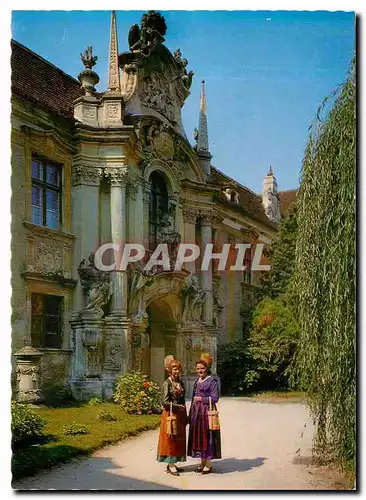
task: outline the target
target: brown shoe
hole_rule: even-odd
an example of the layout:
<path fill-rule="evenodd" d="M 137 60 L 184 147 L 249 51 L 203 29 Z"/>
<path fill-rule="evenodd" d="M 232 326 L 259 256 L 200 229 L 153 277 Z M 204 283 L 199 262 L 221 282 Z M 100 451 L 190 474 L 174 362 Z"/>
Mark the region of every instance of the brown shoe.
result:
<path fill-rule="evenodd" d="M 167 466 L 166 471 L 167 473 L 172 475 L 175 476 L 180 476 L 179 471 L 178 473 L 178 469 L 177 471 L 172 471 L 169 466 Z"/>

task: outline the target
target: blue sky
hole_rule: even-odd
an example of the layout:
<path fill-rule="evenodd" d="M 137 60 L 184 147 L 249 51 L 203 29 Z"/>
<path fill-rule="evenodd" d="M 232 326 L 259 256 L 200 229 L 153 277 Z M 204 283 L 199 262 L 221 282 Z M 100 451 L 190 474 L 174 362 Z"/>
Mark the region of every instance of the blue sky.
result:
<path fill-rule="evenodd" d="M 344 81 L 353 54 L 355 39 L 354 16 L 351 12 L 231 11 L 162 11 L 168 26 L 165 45 L 172 51 L 179 47 L 189 62 L 188 69 L 195 72 L 191 92 L 183 109 L 183 119 L 187 136 L 193 144 L 193 131 L 198 122 L 200 81 L 205 79 L 208 105 L 209 142 L 214 166 L 256 192 L 261 192 L 263 178 L 271 164 L 277 178 L 280 190 L 297 187 L 303 154 L 308 135 L 308 129 L 320 103 L 336 86 Z M 95 69 L 101 78 L 97 89 L 102 92 L 106 87 L 110 18 L 110 11 L 12 11 L 12 37 L 76 78 L 82 67 L 79 55 L 88 45 L 93 45 L 93 52 L 99 57 Z M 128 50 L 127 37 L 130 24 L 140 23 L 141 11 L 117 11 L 117 23 L 120 52 Z"/>

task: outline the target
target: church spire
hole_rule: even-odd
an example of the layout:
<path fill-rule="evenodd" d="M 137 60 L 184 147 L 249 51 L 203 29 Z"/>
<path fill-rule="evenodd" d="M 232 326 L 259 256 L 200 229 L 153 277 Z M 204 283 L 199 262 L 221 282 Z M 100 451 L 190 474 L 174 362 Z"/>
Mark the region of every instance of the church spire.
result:
<path fill-rule="evenodd" d="M 199 121 L 199 125 L 197 147 L 197 152 L 204 151 L 208 151 L 208 139 L 207 116 L 207 107 L 205 91 L 205 81 L 202 81 L 201 88 L 200 108 Z"/>
<path fill-rule="evenodd" d="M 120 76 L 118 60 L 118 43 L 117 38 L 116 15 L 116 11 L 113 9 L 111 17 L 110 39 L 109 54 L 108 80 L 108 91 L 121 91 Z"/>

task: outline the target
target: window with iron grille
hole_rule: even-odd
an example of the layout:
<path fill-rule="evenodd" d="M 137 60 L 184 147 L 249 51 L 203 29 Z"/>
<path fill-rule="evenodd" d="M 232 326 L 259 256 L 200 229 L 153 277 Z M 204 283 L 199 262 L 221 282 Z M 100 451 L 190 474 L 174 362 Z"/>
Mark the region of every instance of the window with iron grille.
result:
<path fill-rule="evenodd" d="M 38 348 L 54 348 L 59 349 L 62 345 L 62 328 L 63 306 L 63 298 L 58 296 L 33 293 L 31 297 L 32 312 L 31 325 L 32 346 Z"/>
<path fill-rule="evenodd" d="M 31 217 L 32 223 L 36 225 L 48 227 L 56 230 L 61 228 L 61 212 L 62 214 L 61 205 L 61 166 L 39 158 L 32 157 L 32 189 L 31 212 Z"/>
<path fill-rule="evenodd" d="M 157 172 L 153 172 L 150 177 L 151 187 L 149 211 L 149 250 L 155 250 L 157 243 L 157 238 L 159 226 L 162 218 L 168 211 L 168 193 L 165 181 Z"/>

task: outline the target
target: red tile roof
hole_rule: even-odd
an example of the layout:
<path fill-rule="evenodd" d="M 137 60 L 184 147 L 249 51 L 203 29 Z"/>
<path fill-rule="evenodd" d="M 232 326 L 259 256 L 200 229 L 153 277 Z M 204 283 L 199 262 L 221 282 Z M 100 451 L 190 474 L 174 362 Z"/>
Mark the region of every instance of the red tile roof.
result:
<path fill-rule="evenodd" d="M 16 95 L 26 99 L 68 118 L 73 118 L 73 101 L 83 93 L 79 82 L 49 62 L 16 41 L 12 40 L 11 45 L 12 92 Z"/>
<path fill-rule="evenodd" d="M 224 187 L 230 185 L 235 186 L 239 196 L 239 203 L 228 201 L 224 195 L 219 197 L 219 203 L 250 216 L 262 223 L 273 228 L 277 228 L 277 224 L 273 222 L 266 216 L 262 202 L 261 196 L 257 195 L 248 188 L 243 186 L 233 179 L 227 176 L 215 168 L 211 166 L 211 179 L 214 184 Z"/>
<path fill-rule="evenodd" d="M 291 190 L 279 191 L 278 194 L 280 202 L 280 207 L 281 215 L 284 216 L 288 215 L 296 201 L 297 194 L 298 190 L 297 189 L 293 189 Z"/>

